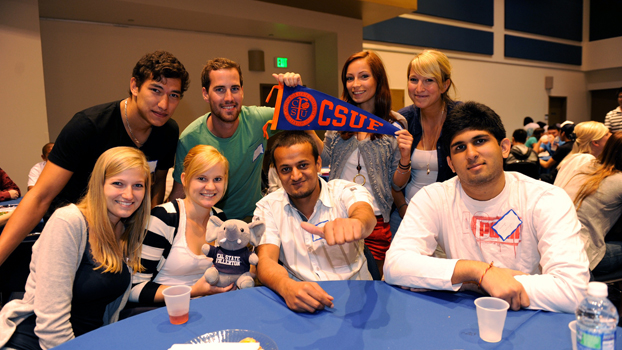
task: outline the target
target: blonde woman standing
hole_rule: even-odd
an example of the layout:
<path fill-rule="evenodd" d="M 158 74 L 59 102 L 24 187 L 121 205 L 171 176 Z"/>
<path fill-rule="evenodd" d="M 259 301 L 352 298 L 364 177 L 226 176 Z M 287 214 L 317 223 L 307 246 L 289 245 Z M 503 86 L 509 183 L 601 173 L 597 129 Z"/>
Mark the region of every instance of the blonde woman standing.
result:
<path fill-rule="evenodd" d="M 413 138 L 410 159 L 412 169 L 409 177 L 409 181 L 403 192 L 394 192 L 394 202 L 396 210 L 391 215 L 391 231 L 395 234 L 405 213 L 411 198 L 423 187 L 432 183 L 445 181 L 455 175 L 449 167 L 446 160 L 447 156 L 443 151 L 439 141 L 443 124 L 448 113 L 459 103 L 451 99 L 448 92 L 451 87 L 455 89 L 451 76 L 452 67 L 446 55 L 439 51 L 433 50 L 424 50 L 423 52 L 415 56 L 408 66 L 407 72 L 408 84 L 408 94 L 413 104 L 400 110 L 399 113 L 405 117 L 408 122 L 408 129 Z"/>
<path fill-rule="evenodd" d="M 144 194 L 150 186 L 150 169 L 142 151 L 129 147 L 118 147 L 107 150 L 97 160 L 90 178 L 87 192 L 77 205 L 71 204 L 56 211 L 51 217 L 33 248 L 32 261 L 23 299 L 9 302 L 0 313 L 0 344 L 13 349 L 49 349 L 97 328 L 116 321 L 129 293 L 131 270 L 141 270 L 140 259 L 141 246 L 149 216 L 150 196 Z"/>

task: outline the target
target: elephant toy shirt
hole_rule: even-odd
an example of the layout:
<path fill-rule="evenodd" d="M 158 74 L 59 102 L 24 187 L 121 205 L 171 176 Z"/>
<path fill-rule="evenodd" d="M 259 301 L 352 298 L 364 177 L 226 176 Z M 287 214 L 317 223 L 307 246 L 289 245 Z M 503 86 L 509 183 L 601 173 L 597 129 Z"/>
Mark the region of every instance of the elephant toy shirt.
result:
<path fill-rule="evenodd" d="M 212 247 L 207 255 L 207 256 L 213 259 L 213 264 L 220 273 L 231 274 L 242 274 L 250 270 L 249 256 L 253 253 L 246 247 L 236 250 L 227 250 L 220 247 Z"/>

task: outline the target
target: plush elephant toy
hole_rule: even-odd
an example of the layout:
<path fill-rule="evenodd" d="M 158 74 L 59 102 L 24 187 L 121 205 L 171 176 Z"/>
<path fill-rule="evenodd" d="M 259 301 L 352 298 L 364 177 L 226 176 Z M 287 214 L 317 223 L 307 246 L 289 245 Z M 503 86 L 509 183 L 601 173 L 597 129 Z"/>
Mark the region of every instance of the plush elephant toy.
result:
<path fill-rule="evenodd" d="M 202 246 L 202 252 L 208 257 L 213 258 L 213 265 L 207 269 L 204 275 L 205 280 L 211 285 L 223 287 L 235 283 L 237 288 L 241 289 L 254 287 L 255 283 L 253 277 L 250 272 L 250 265 L 257 265 L 258 259 L 257 255 L 246 247 L 249 243 L 254 246 L 258 245 L 265 230 L 265 225 L 263 221 L 254 221 L 250 225 L 240 220 L 228 220 L 224 222 L 219 218 L 215 216 L 211 216 L 206 231 L 206 240 L 211 241 L 216 240 L 217 247 L 206 244 Z"/>

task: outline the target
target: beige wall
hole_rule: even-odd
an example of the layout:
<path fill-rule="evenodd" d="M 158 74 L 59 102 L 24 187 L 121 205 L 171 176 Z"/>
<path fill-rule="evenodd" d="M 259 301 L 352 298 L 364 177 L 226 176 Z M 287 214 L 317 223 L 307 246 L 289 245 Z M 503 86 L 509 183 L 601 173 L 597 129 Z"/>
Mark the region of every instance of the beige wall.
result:
<path fill-rule="evenodd" d="M 289 70 L 302 74 L 304 83 L 312 87 L 315 82 L 313 44 L 309 44 L 202 33 L 151 28 L 125 27 L 76 22 L 41 20 L 41 30 L 49 126 L 51 139 L 55 139 L 62 128 L 75 113 L 91 106 L 127 97 L 131 72 L 136 62 L 144 53 L 162 49 L 170 51 L 184 64 L 190 75 L 191 82 L 189 88 L 173 116 L 182 130 L 192 121 L 209 110 L 208 104 L 202 99 L 200 73 L 207 60 L 216 57 L 226 57 L 234 60 L 241 65 L 244 81 L 245 105 L 259 105 L 259 83 L 275 83 L 272 73 L 287 71 L 274 68 L 273 56 L 289 57 Z M 249 72 L 248 67 L 248 52 L 251 48 L 265 51 L 265 72 Z"/>
<path fill-rule="evenodd" d="M 200 17 L 203 21 L 218 20 L 223 23 L 222 28 L 252 27 L 258 23 L 285 32 L 294 27 L 298 32 L 311 33 L 311 40 L 283 41 L 199 32 L 39 19 L 39 4 L 37 0 L 8 0 L 0 2 L 0 73 L 12 83 L 3 85 L 1 99 L 5 108 L 1 118 L 3 135 L 0 139 L 0 146 L 5 152 L 0 158 L 0 164 L 25 191 L 28 169 L 39 160 L 41 146 L 50 140 L 54 140 L 62 127 L 73 114 L 87 107 L 125 97 L 132 68 L 140 56 L 156 49 L 166 49 L 177 55 L 191 73 L 191 86 L 174 115 L 182 129 L 192 120 L 208 110 L 200 95 L 200 71 L 206 60 L 216 56 L 225 56 L 241 62 L 245 80 L 245 104 L 259 104 L 258 83 L 272 83 L 272 62 L 274 55 L 290 57 L 290 70 L 301 72 L 306 85 L 337 96 L 340 90 L 339 75 L 340 64 L 351 54 L 362 49 L 362 21 L 251 0 L 179 0 L 173 4 L 165 0 L 125 0 L 124 3 L 135 5 L 147 4 L 203 13 Z M 248 49 L 260 49 L 265 51 L 266 72 L 248 72 Z"/>
<path fill-rule="evenodd" d="M 27 177 L 31 166 L 40 161 L 41 147 L 48 142 L 48 133 L 46 111 L 46 101 L 44 92 L 43 71 L 39 25 L 38 0 L 12 0 L 0 2 L 0 73 L 4 83 L 0 85 L 0 99 L 2 103 L 0 147 L 0 165 L 18 185 L 24 194 L 27 189 Z"/>

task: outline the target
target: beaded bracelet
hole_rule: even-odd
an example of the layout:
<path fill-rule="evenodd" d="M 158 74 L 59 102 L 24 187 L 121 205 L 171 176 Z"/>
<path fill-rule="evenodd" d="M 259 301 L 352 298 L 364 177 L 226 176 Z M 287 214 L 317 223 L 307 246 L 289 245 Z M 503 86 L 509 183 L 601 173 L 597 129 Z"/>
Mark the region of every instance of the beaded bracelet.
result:
<path fill-rule="evenodd" d="M 405 171 L 401 171 L 400 169 L 395 170 L 400 174 L 404 175 L 409 174 L 410 174 L 410 170 Z"/>
<path fill-rule="evenodd" d="M 398 161 L 398 167 L 405 170 L 408 169 L 410 169 L 411 165 L 411 161 L 406 165 L 401 164 L 401 161 Z"/>
<path fill-rule="evenodd" d="M 477 284 L 479 288 L 481 288 L 481 284 L 483 280 L 484 277 L 489 270 L 493 267 L 494 261 L 492 261 L 486 269 L 480 278 L 478 284 Z"/>

